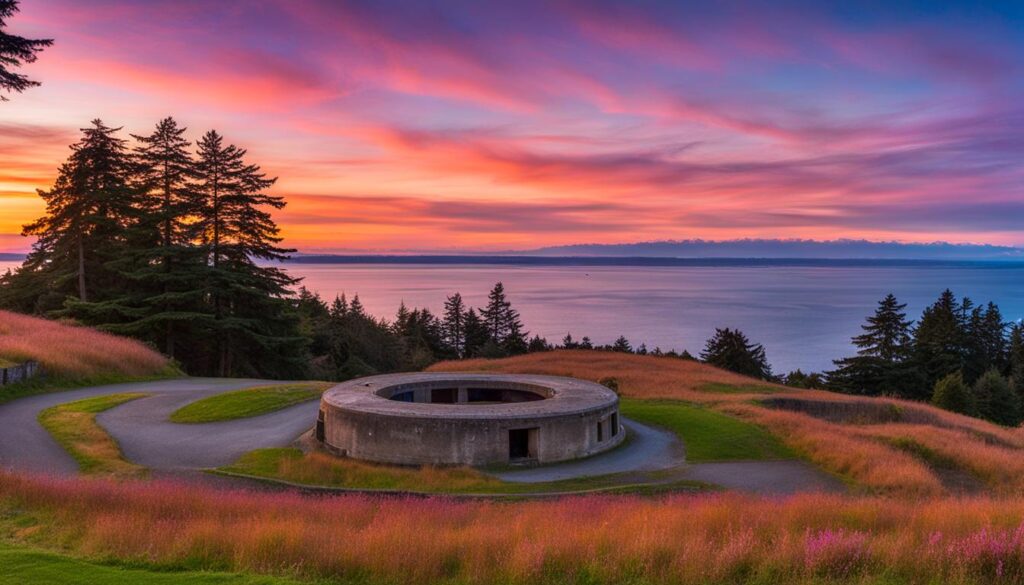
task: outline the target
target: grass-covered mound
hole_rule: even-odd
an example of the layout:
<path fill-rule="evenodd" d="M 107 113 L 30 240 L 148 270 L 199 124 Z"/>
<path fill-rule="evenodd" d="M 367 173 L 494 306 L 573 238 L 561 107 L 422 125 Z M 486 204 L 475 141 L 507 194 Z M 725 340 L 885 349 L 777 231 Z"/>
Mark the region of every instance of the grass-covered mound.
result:
<path fill-rule="evenodd" d="M 662 412 L 656 414 L 645 412 L 659 407 L 645 401 L 653 399 L 683 402 L 706 409 L 722 416 L 752 424 L 769 434 L 787 450 L 848 481 L 855 491 L 910 496 L 932 496 L 959 490 L 964 482 L 949 483 L 949 472 L 968 475 L 986 490 L 998 494 L 1024 494 L 1024 431 L 949 412 L 921 403 L 883 398 L 858 397 L 823 391 L 797 390 L 743 377 L 695 361 L 609 352 L 579 351 L 554 351 L 499 360 L 470 360 L 435 364 L 432 371 L 474 371 L 563 375 L 614 385 L 624 399 L 623 414 L 640 403 L 643 408 L 633 412 L 639 418 L 677 430 L 689 442 L 695 441 L 699 457 L 703 437 L 690 425 L 692 437 L 686 437 L 687 423 L 656 419 L 679 418 Z M 730 457 L 753 459 L 764 457 L 750 440 L 732 446 L 714 446 L 714 432 L 707 437 L 711 448 L 726 449 Z M 718 423 L 721 429 L 729 429 L 732 424 Z"/>
<path fill-rule="evenodd" d="M 39 422 L 54 438 L 77 462 L 82 473 L 121 476 L 138 476 L 145 473 L 145 468 L 129 462 L 124 458 L 118 445 L 108 433 L 95 422 L 96 414 L 147 395 L 140 393 L 124 393 L 94 397 L 51 407 L 39 413 Z"/>
<path fill-rule="evenodd" d="M 334 384 L 327 382 L 301 382 L 262 386 L 227 392 L 199 400 L 186 405 L 171 414 L 170 421 L 177 423 L 204 423 L 231 420 L 256 416 L 280 410 L 300 403 L 319 398 L 325 390 Z"/>
<path fill-rule="evenodd" d="M 137 341 L 105 333 L 92 329 L 0 310 L 0 360 L 17 363 L 32 360 L 40 363 L 46 376 L 46 384 L 53 386 L 87 384 L 112 383 L 135 379 L 177 375 L 181 374 L 164 356 Z M 3 401 L 9 389 L 0 388 L 0 401 Z M 30 381 L 16 386 L 39 385 L 40 381 Z"/>
<path fill-rule="evenodd" d="M 624 399 L 619 406 L 623 416 L 643 423 L 667 428 L 679 436 L 685 444 L 687 461 L 691 463 L 745 460 L 773 460 L 794 458 L 795 454 L 778 439 L 760 427 L 740 419 L 723 414 L 707 407 L 676 401 Z"/>

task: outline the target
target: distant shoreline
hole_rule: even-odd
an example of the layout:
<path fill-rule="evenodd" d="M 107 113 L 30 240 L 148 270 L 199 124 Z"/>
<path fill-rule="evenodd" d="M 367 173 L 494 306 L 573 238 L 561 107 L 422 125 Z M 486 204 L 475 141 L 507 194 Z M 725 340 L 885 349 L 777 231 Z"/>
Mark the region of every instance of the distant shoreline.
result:
<path fill-rule="evenodd" d="M 607 266 L 666 267 L 679 266 L 708 267 L 725 266 L 770 266 L 909 267 L 915 266 L 926 267 L 972 267 L 1024 268 L 1024 260 L 946 260 L 924 259 L 831 259 L 809 258 L 682 258 L 660 257 L 540 256 L 512 255 L 495 256 L 477 255 L 300 255 L 288 260 L 284 264 L 334 264 L 357 265 L 381 264 L 398 265 L 496 265 L 519 266 Z"/>
<path fill-rule="evenodd" d="M 1024 260 L 904 259 L 840 258 L 753 258 L 704 257 L 684 258 L 639 256 L 555 256 L 509 255 L 374 255 L 308 254 L 295 256 L 281 264 L 336 265 L 449 265 L 536 266 L 655 267 L 952 267 L 967 268 L 974 267 L 1015 269 L 1024 268 Z M 24 254 L 0 253 L 0 261 L 21 262 L 26 258 Z"/>

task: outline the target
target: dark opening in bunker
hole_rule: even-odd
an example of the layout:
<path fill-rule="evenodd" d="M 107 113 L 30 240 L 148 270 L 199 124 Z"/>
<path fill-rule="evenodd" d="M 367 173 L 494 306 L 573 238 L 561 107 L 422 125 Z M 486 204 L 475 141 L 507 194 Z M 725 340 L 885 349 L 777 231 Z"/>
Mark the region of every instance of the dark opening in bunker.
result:
<path fill-rule="evenodd" d="M 317 441 L 324 441 L 325 435 L 325 414 L 323 410 L 318 411 L 318 416 L 315 429 L 315 437 Z"/>
<path fill-rule="evenodd" d="M 619 421 L 618 412 L 613 412 L 611 416 L 611 434 L 613 437 L 617 435 L 619 430 Z"/>
<path fill-rule="evenodd" d="M 492 388 L 469 388 L 467 391 L 467 402 L 502 403 L 516 403 L 543 400 L 544 396 L 533 392 L 514 389 Z"/>
<path fill-rule="evenodd" d="M 431 403 L 435 403 L 452 404 L 457 402 L 458 398 L 458 388 L 438 388 L 432 390 L 430 399 Z"/>
<path fill-rule="evenodd" d="M 537 428 L 529 428 L 525 429 L 509 429 L 509 460 L 536 459 Z"/>
<path fill-rule="evenodd" d="M 402 402 L 414 402 L 414 391 L 407 391 L 395 394 L 390 397 L 391 400 Z"/>

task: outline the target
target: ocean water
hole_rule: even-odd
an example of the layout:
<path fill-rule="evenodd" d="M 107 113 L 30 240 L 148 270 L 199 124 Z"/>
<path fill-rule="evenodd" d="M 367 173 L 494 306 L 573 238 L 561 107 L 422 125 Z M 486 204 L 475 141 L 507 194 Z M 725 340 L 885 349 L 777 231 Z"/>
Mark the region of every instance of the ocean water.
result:
<path fill-rule="evenodd" d="M 578 339 L 587 334 L 597 343 L 609 343 L 622 333 L 636 346 L 687 349 L 696 355 L 716 327 L 740 327 L 752 340 L 763 344 L 775 372 L 784 373 L 796 368 L 816 372 L 831 367 L 831 360 L 851 353 L 850 337 L 858 333 L 865 317 L 872 313 L 878 300 L 890 291 L 907 304 L 908 315 L 913 319 L 947 287 L 978 302 L 996 301 L 1008 321 L 1024 319 L 1024 267 L 987 264 L 921 265 L 844 265 L 559 266 L 388 264 L 284 264 L 286 270 L 328 301 L 344 291 L 350 298 L 357 293 L 370 314 L 391 318 L 402 300 L 410 307 L 426 307 L 440 315 L 446 295 L 458 291 L 472 307 L 486 304 L 486 294 L 494 283 L 501 280 L 514 307 L 520 312 L 527 329 L 557 343 L 569 331 Z M 11 263 L 0 262 L 0 273 Z"/>

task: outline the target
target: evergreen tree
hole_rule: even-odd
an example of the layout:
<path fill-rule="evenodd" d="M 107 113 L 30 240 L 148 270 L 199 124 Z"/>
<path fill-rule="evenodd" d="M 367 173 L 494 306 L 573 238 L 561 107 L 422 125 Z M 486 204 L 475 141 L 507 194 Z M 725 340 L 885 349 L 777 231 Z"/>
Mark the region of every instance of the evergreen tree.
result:
<path fill-rule="evenodd" d="M 965 318 L 964 311 L 970 307 L 970 301 L 965 299 L 963 303 L 958 304 L 952 292 L 947 288 L 934 304 L 925 309 L 914 332 L 913 358 L 916 366 L 920 369 L 924 377 L 926 386 L 932 386 L 939 380 L 963 368 L 964 361 Z"/>
<path fill-rule="evenodd" d="M 594 346 L 591 340 L 588 336 L 584 336 L 580 341 L 579 345 L 579 349 L 591 350 Z"/>
<path fill-rule="evenodd" d="M 52 190 L 38 192 L 46 204 L 46 215 L 23 228 L 23 235 L 38 237 L 24 264 L 12 277 L 16 280 L 22 278 L 41 288 L 35 292 L 48 291 L 40 297 L 48 300 L 40 307 L 37 296 L 35 309 L 55 310 L 66 297 L 77 297 L 83 306 L 90 301 L 102 301 L 118 289 L 117 274 L 107 267 L 107 263 L 118 258 L 124 250 L 124 233 L 134 214 L 133 204 L 137 202 L 137 194 L 128 183 L 130 164 L 124 140 L 117 137 L 118 128 L 111 128 L 94 119 L 91 127 L 82 129 L 83 135 L 80 141 L 71 147 L 72 155 L 61 167 Z M 15 282 L 13 289 L 16 295 L 20 288 Z M 10 304 L 21 304 L 19 298 Z"/>
<path fill-rule="evenodd" d="M 199 141 L 195 188 L 203 202 L 202 214 L 197 223 L 207 257 L 205 291 L 213 308 L 212 335 L 216 346 L 214 371 L 219 375 L 282 373 L 300 370 L 304 355 L 303 339 L 298 335 L 298 321 L 288 301 L 290 287 L 299 282 L 277 267 L 257 265 L 256 260 L 281 261 L 294 251 L 280 247 L 279 230 L 266 208 L 281 209 L 285 204 L 282 198 L 265 193 L 277 180 L 266 177 L 257 166 L 245 162 L 246 151 L 233 145 L 224 146 L 223 137 L 211 130 Z"/>
<path fill-rule="evenodd" d="M 772 377 L 771 370 L 767 360 L 765 351 L 762 345 L 751 343 L 741 331 L 727 328 L 723 329 L 716 328 L 714 336 L 708 340 L 704 349 L 701 354 L 701 359 L 711 365 L 745 375 L 766 380 Z"/>
<path fill-rule="evenodd" d="M 573 339 L 571 333 L 567 333 L 565 337 L 563 338 L 561 346 L 564 349 L 579 349 L 580 344 Z"/>
<path fill-rule="evenodd" d="M 202 201 L 198 198 L 191 182 L 194 171 L 194 162 L 188 148 L 190 144 L 184 137 L 185 129 L 169 117 L 160 121 L 150 135 L 132 135 L 139 145 L 135 148 L 134 181 L 140 192 L 145 194 L 136 210 L 138 220 L 133 228 L 132 252 L 120 262 L 125 277 L 130 282 L 121 301 L 125 305 L 137 307 L 133 319 L 114 328 L 117 332 L 130 334 L 154 342 L 170 357 L 176 357 L 176 342 L 179 336 L 192 337 L 207 329 L 212 315 L 203 293 L 203 282 L 206 272 L 202 250 L 195 245 L 199 236 L 194 219 L 202 215 Z M 186 357 L 181 361 L 188 363 L 195 361 L 193 357 Z"/>
<path fill-rule="evenodd" d="M 838 369 L 828 373 L 829 385 L 834 389 L 848 393 L 873 395 L 882 394 L 897 394 L 906 395 L 907 388 L 901 386 L 908 378 L 902 375 L 911 344 L 911 321 L 907 320 L 904 310 L 907 305 L 899 303 L 892 293 L 879 302 L 874 315 L 867 318 L 867 323 L 862 326 L 863 333 L 852 338 L 852 342 L 858 349 L 856 356 L 834 361 Z"/>
<path fill-rule="evenodd" d="M 460 293 L 455 293 L 447 297 L 444 307 L 445 311 L 443 324 L 445 341 L 458 358 L 466 357 L 466 314 L 467 310 Z"/>
<path fill-rule="evenodd" d="M 503 283 L 499 282 L 494 285 L 488 296 L 488 306 L 481 311 L 481 317 L 487 329 L 490 338 L 497 347 L 497 352 L 493 351 L 491 353 L 503 353 L 513 355 L 526 352 L 527 348 L 526 335 L 518 312 L 512 307 L 505 294 Z"/>
<path fill-rule="evenodd" d="M 530 339 L 528 346 L 528 352 L 533 353 L 551 351 L 553 348 L 549 342 L 544 338 L 536 334 L 534 337 Z"/>
<path fill-rule="evenodd" d="M 1012 325 L 1010 331 L 1007 356 L 1008 370 L 1011 386 L 1014 391 L 1020 398 L 1024 405 L 1024 324 L 1017 322 Z"/>
<path fill-rule="evenodd" d="M 932 403 L 936 406 L 950 411 L 973 416 L 977 414 L 977 405 L 975 397 L 971 389 L 966 385 L 960 372 L 955 372 L 945 376 L 936 383 L 933 394 Z"/>
<path fill-rule="evenodd" d="M 528 352 L 527 332 L 523 328 L 520 318 L 516 312 L 512 310 L 508 320 L 509 326 L 508 333 L 500 346 L 506 355 L 520 355 Z"/>
<path fill-rule="evenodd" d="M 39 82 L 30 79 L 23 74 L 17 73 L 11 70 L 36 61 L 38 52 L 52 45 L 52 39 L 29 39 L 4 32 L 9 20 L 19 9 L 17 0 L 0 0 L 0 91 L 13 92 L 21 92 L 31 87 L 38 86 Z M 7 101 L 7 97 L 0 93 L 0 101 Z"/>
<path fill-rule="evenodd" d="M 465 323 L 465 357 L 476 357 L 480 356 L 483 349 L 489 343 L 493 344 L 486 324 L 478 315 L 475 309 L 470 308 L 466 314 Z"/>
<path fill-rule="evenodd" d="M 978 379 L 983 373 L 992 368 L 1002 371 L 1006 365 L 1006 325 L 999 309 L 994 303 L 990 302 L 984 307 L 975 307 L 971 312 L 964 337 L 965 343 L 964 369 L 965 379 L 969 381 Z"/>
<path fill-rule="evenodd" d="M 616 352 L 627 353 L 632 353 L 633 351 L 631 344 L 625 336 L 621 335 L 614 341 L 612 346 L 612 350 Z"/>
<path fill-rule="evenodd" d="M 1021 423 L 1021 412 L 1022 406 L 1020 396 L 1015 393 L 1005 378 L 996 369 L 990 369 L 981 376 L 975 384 L 973 389 L 977 402 L 978 412 L 984 418 L 1005 426 L 1015 426 Z"/>

